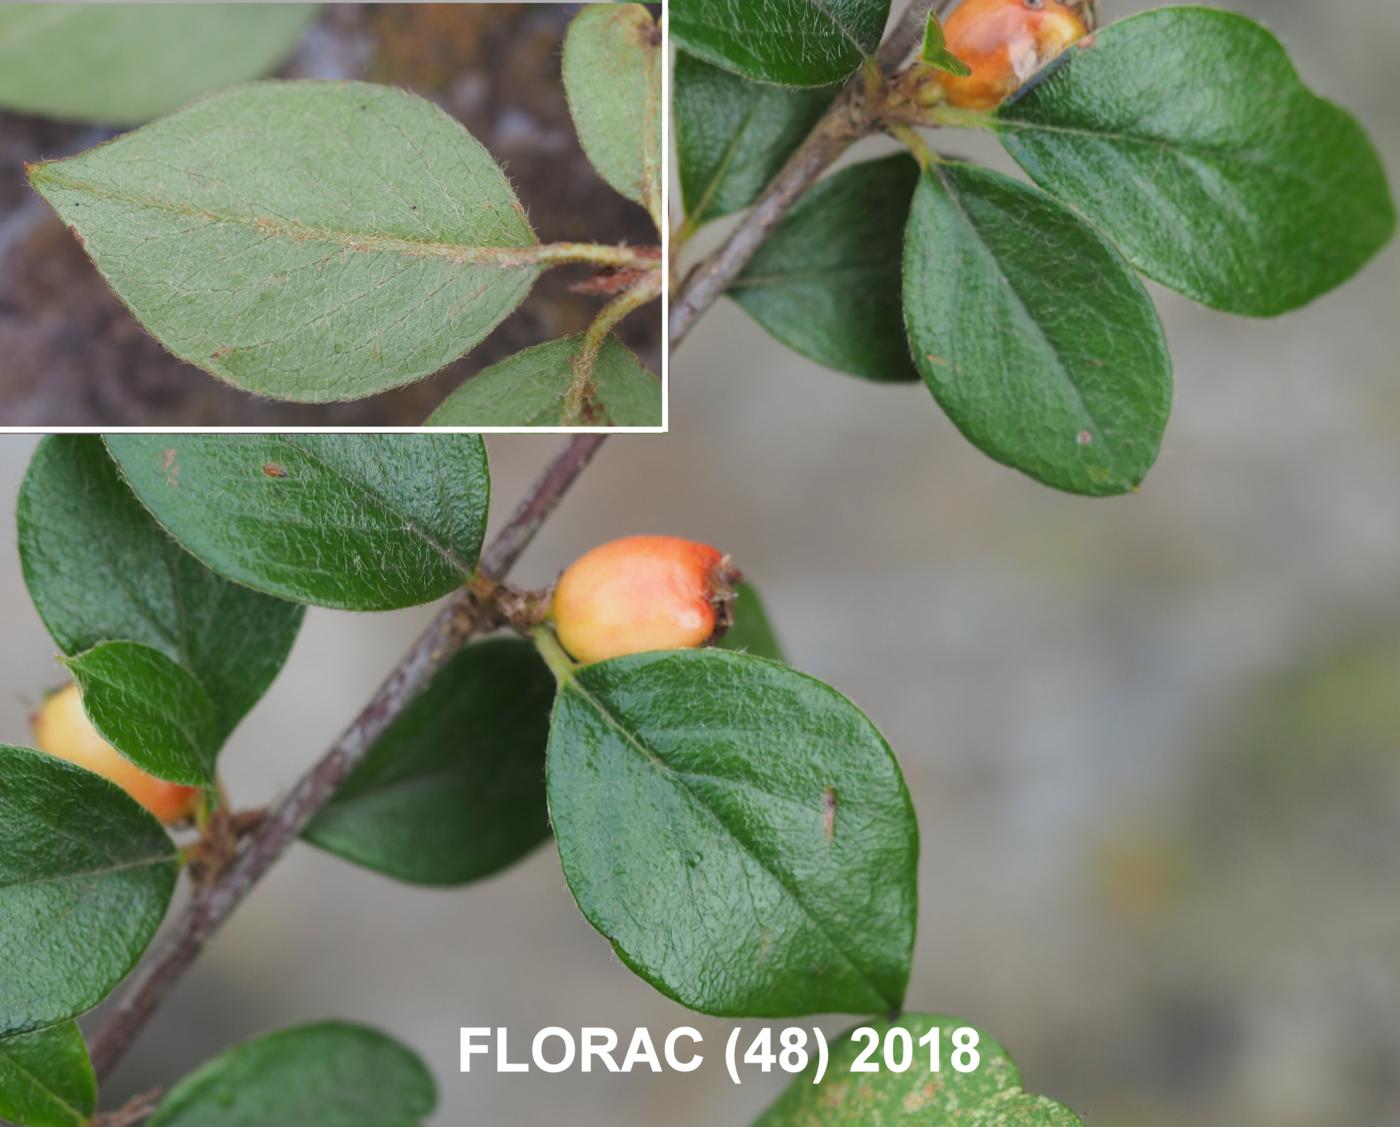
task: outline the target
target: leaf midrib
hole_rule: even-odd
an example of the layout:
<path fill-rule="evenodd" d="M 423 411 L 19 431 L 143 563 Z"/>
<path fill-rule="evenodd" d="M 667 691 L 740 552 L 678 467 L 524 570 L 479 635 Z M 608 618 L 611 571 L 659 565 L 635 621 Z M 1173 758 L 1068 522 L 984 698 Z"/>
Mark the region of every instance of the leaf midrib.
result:
<path fill-rule="evenodd" d="M 0 883 L 0 891 L 12 888 L 28 888 L 62 884 L 73 881 L 91 879 L 144 868 L 151 868 L 175 862 L 176 858 L 174 851 L 167 854 L 153 855 L 99 868 L 81 870 L 37 878 L 31 878 Z"/>
<path fill-rule="evenodd" d="M 442 543 L 417 521 L 399 508 L 367 481 L 324 459 L 312 448 L 299 441 L 295 436 L 283 435 L 283 441 L 331 474 L 357 489 L 372 502 L 377 503 L 387 514 L 401 522 L 405 530 L 413 534 L 457 572 L 467 578 L 474 574 L 475 565 L 466 563 L 453 549 Z"/>
<path fill-rule="evenodd" d="M 834 953 L 852 969 L 878 999 L 890 1005 L 898 1005 L 898 999 L 889 999 L 866 970 L 831 934 L 825 924 L 805 903 L 784 877 L 734 833 L 719 815 L 687 782 L 685 776 L 674 768 L 630 729 L 574 676 L 561 691 L 575 691 L 629 744 L 641 753 L 652 764 L 674 780 L 677 787 L 700 810 L 710 817 L 736 846 L 766 872 L 816 929 Z"/>
<path fill-rule="evenodd" d="M 7 1059 L 9 1067 L 29 1080 L 44 1094 L 62 1109 L 71 1113 L 76 1124 L 86 1123 L 88 1117 L 85 1112 L 69 1103 L 67 1099 L 56 1091 L 46 1080 L 36 1074 L 19 1062 L 12 1050 L 6 1049 L 6 1042 L 12 1038 L 0 1038 L 0 1055 Z"/>
<path fill-rule="evenodd" d="M 222 213 L 145 195 L 117 191 L 85 181 L 69 179 L 53 171 L 63 162 L 50 162 L 34 170 L 31 175 L 36 182 L 66 190 L 86 193 L 100 200 L 108 200 L 217 225 L 237 227 L 294 244 L 316 241 L 333 245 L 348 251 L 390 253 L 410 258 L 442 258 L 454 265 L 484 265 L 507 269 L 535 268 L 538 264 L 529 256 L 540 245 L 537 239 L 515 246 L 483 244 L 471 245 L 327 228 L 267 217 Z"/>
<path fill-rule="evenodd" d="M 1039 320 L 1030 309 L 1002 266 L 1000 258 L 984 238 L 981 229 L 965 206 L 955 180 L 939 167 L 937 174 L 949 199 L 982 249 L 995 266 L 997 275 L 1002 281 L 1007 292 L 1017 308 L 1034 329 L 1037 336 L 1053 359 L 1055 371 L 1071 392 L 1089 426 L 1097 438 L 1103 430 L 1084 398 L 1083 393 L 1074 379 L 1060 354 L 1058 347 L 1050 340 Z"/>

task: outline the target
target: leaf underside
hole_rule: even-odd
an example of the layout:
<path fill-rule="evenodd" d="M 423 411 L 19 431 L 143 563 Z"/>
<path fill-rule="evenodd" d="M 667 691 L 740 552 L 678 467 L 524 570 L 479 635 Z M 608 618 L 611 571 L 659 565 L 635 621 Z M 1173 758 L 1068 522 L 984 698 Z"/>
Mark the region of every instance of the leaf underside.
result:
<path fill-rule="evenodd" d="M 574 379 L 573 361 L 582 342 L 582 334 L 530 347 L 480 371 L 450 395 L 428 419 L 425 426 L 476 428 L 490 426 L 556 427 L 566 425 L 565 396 Z M 587 423 L 616 427 L 660 427 L 662 420 L 662 392 L 660 382 L 625 345 L 610 335 L 599 354 L 593 375 L 597 391 L 591 403 L 595 414 Z"/>
<path fill-rule="evenodd" d="M 0 4 L 0 107 L 53 117 L 128 126 L 176 109 L 203 93 L 262 76 L 289 54 L 319 8 L 313 4 Z"/>
<path fill-rule="evenodd" d="M 29 180 L 77 235 L 97 267 L 140 322 L 174 354 L 247 391 L 280 399 L 316 402 L 359 398 L 425 377 L 472 348 L 524 299 L 541 268 L 523 258 L 538 242 L 499 166 L 463 127 L 429 102 L 397 89 L 355 82 L 259 82 L 212 95 L 167 118 L 72 158 L 30 166 Z"/>
<path fill-rule="evenodd" d="M 585 5 L 571 23 L 564 42 L 563 77 L 572 116 L 585 154 L 606 182 L 625 197 L 645 206 L 660 230 L 663 226 L 661 125 L 663 109 L 661 32 L 650 12 L 640 4 Z"/>

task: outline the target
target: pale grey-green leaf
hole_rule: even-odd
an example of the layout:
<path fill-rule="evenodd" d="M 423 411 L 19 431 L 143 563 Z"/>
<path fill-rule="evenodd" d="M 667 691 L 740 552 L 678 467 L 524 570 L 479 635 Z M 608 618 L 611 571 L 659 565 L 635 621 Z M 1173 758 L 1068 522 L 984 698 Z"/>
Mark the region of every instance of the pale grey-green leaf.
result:
<path fill-rule="evenodd" d="M 288 55 L 318 9 L 315 4 L 75 4 L 0 4 L 0 106 L 29 113 L 120 125 L 136 124 L 181 106 L 200 94 L 266 74 Z"/>
<path fill-rule="evenodd" d="M 575 376 L 571 363 L 582 341 L 581 334 L 528 348 L 483 370 L 451 394 L 427 421 L 426 426 L 455 427 L 516 426 L 565 426 L 565 396 Z M 662 393 L 659 380 L 619 341 L 609 336 L 601 351 L 594 370 L 596 415 L 589 424 L 619 427 L 657 427 L 662 423 Z"/>
<path fill-rule="evenodd" d="M 429 375 L 476 345 L 525 297 L 539 272 L 536 238 L 499 165 L 463 127 L 429 102 L 400 90 L 361 82 L 259 82 L 211 96 L 174 115 L 77 156 L 29 167 L 30 181 L 78 236 L 99 270 L 142 323 L 174 354 L 245 390 L 281 399 L 324 402 L 362 397 Z"/>
<path fill-rule="evenodd" d="M 645 206 L 659 229 L 663 229 L 661 125 L 663 110 L 661 31 L 649 11 L 640 4 L 586 4 L 572 22 L 564 42 L 563 77 L 573 119 L 584 151 L 604 180 L 624 196 Z"/>

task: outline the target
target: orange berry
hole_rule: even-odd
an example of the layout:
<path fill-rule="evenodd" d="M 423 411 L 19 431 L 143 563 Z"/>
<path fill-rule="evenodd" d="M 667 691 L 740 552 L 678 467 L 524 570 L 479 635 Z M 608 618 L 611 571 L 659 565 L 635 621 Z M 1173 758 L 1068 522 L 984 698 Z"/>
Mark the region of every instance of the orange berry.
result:
<path fill-rule="evenodd" d="M 940 72 L 936 76 L 951 106 L 984 111 L 996 107 L 1028 79 L 1090 30 L 1076 5 L 1054 0 L 965 0 L 946 21 L 943 28 L 947 49 L 973 71 L 970 76 L 960 77 Z"/>
<path fill-rule="evenodd" d="M 31 721 L 38 749 L 102 776 L 123 789 L 164 824 L 179 822 L 194 815 L 200 789 L 174 784 L 151 775 L 124 757 L 101 736 L 84 712 L 77 684 L 71 684 L 48 696 Z"/>
<path fill-rule="evenodd" d="M 562 645 L 575 659 L 587 663 L 638 652 L 701 646 L 721 635 L 730 623 L 734 584 L 740 578 L 725 555 L 710 546 L 675 537 L 633 536 L 606 543 L 584 554 L 563 573 L 555 589 L 549 614 Z"/>

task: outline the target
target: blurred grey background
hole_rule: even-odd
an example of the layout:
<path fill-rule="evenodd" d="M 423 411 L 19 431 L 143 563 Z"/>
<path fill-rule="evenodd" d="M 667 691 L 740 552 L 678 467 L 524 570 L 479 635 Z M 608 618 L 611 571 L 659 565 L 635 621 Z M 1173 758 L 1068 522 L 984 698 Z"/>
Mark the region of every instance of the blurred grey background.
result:
<path fill-rule="evenodd" d="M 674 532 L 724 545 L 762 589 L 794 664 L 839 686 L 880 724 L 905 766 L 922 831 L 920 932 L 909 1005 L 970 1017 L 1007 1043 L 1032 1087 L 1070 1102 L 1092 1127 L 1379 1127 L 1400 1122 L 1400 250 L 1393 247 L 1358 280 L 1303 312 L 1270 323 L 1223 318 L 1158 291 L 1176 359 L 1177 404 L 1163 457 L 1140 496 L 1100 503 L 1057 495 L 989 462 L 961 439 L 921 387 L 877 388 L 819 369 L 785 351 L 727 303 L 706 319 L 673 360 L 671 435 L 613 438 L 522 562 L 517 579 L 543 584 L 583 548 L 620 533 Z M 332 1014 L 380 1024 L 427 1055 L 443 1092 L 438 1124 L 717 1127 L 747 1122 L 781 1087 L 775 1076 L 735 1089 L 712 1064 L 694 1076 L 459 1076 L 457 1027 L 503 1024 L 521 1039 L 542 1025 L 700 1026 L 713 1052 L 731 1025 L 691 1015 L 636 980 L 576 912 L 549 846 L 498 879 L 455 892 L 412 890 L 300 846 L 241 909 L 153 1024 L 119 1075 L 113 1096 L 163 1083 L 240 1037 Z M 283 788 L 336 734 L 431 613 L 429 608 L 379 617 L 312 612 L 283 677 L 235 736 L 224 761 L 235 798 L 256 804 Z M 1400 178 L 1400 108 L 1394 93 L 1400 10 L 1391 0 L 1236 0 L 1283 35 L 1309 83 L 1361 115 Z M 24 741 L 26 709 L 59 674 L 20 582 L 9 516 L 0 527 L 0 620 L 7 624 L 0 740 Z M 554 448 L 553 438 L 491 438 L 497 524 Z M 12 498 L 33 440 L 0 438 L 0 491 Z M 1109 17 L 1147 4 L 1106 3 Z"/>

